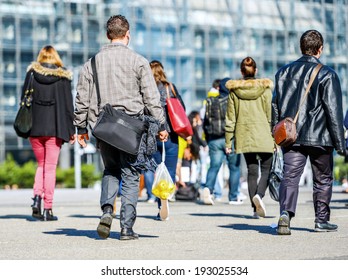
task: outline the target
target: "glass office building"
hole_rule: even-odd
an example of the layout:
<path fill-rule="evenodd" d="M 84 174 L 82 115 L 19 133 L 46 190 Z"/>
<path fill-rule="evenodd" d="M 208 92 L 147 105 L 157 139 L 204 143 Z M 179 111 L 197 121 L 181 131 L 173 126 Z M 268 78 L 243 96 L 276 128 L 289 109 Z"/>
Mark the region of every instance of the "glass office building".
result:
<path fill-rule="evenodd" d="M 76 84 L 79 68 L 85 61 L 96 53 L 103 44 L 107 42 L 105 34 L 105 23 L 111 14 L 124 14 L 131 24 L 131 48 L 145 56 L 148 60 L 157 59 L 162 61 L 169 79 L 175 83 L 183 97 L 188 110 L 199 109 L 214 79 L 227 77 L 240 78 L 239 63 L 247 55 L 254 57 L 258 65 L 258 76 L 274 79 L 274 74 L 279 67 L 300 57 L 299 38 L 306 29 L 317 29 L 322 33 L 326 42 L 322 61 L 335 69 L 340 77 L 344 94 L 344 108 L 347 109 L 347 76 L 348 58 L 347 45 L 348 23 L 348 0 L 152 0 L 25 0 L 0 0 L 0 162 L 4 159 L 6 152 L 13 152 L 30 153 L 29 141 L 16 137 L 12 125 L 18 107 L 22 84 L 28 64 L 34 60 L 43 45 L 51 44 L 57 48 L 67 68 L 73 70 Z"/>

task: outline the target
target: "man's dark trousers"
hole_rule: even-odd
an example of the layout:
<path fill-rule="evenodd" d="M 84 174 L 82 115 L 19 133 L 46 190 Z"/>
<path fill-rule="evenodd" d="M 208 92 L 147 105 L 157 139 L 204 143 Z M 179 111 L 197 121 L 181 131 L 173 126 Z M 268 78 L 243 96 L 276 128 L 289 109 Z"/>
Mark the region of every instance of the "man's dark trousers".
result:
<path fill-rule="evenodd" d="M 313 174 L 313 200 L 315 215 L 315 223 L 324 223 L 330 220 L 330 209 L 329 205 L 332 195 L 333 173 L 333 148 L 329 147 L 311 146 L 295 145 L 288 148 L 283 148 L 284 160 L 284 177 L 280 186 L 280 212 L 284 211 L 284 210 L 289 212 L 291 216 L 295 216 L 297 200 L 299 192 L 299 182 L 305 166 L 308 157 L 309 157 Z"/>

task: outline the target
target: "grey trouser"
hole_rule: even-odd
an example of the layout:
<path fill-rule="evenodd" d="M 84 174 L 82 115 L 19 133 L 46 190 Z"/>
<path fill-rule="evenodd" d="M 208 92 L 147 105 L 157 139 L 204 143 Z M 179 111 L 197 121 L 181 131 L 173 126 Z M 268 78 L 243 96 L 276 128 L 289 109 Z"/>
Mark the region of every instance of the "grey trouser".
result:
<path fill-rule="evenodd" d="M 296 207 L 299 191 L 299 182 L 306 163 L 307 157 L 309 157 L 313 174 L 313 202 L 315 214 L 315 222 L 323 223 L 330 220 L 330 209 L 329 205 L 332 197 L 333 173 L 333 147 L 292 146 L 292 147 L 283 149 L 284 159 L 284 177 L 280 186 L 280 212 L 285 211 L 289 211 L 291 216 L 294 216 L 296 211 Z"/>
<path fill-rule="evenodd" d="M 104 171 L 102 181 L 102 186 L 100 202 L 102 210 L 105 205 L 109 205 L 113 206 L 121 184 L 121 197 L 120 220 L 120 228 L 132 228 L 136 219 L 136 209 L 138 198 L 139 189 L 140 173 L 129 164 L 136 161 L 136 156 L 123 152 L 105 143 L 100 141 L 99 146 L 104 165 Z"/>

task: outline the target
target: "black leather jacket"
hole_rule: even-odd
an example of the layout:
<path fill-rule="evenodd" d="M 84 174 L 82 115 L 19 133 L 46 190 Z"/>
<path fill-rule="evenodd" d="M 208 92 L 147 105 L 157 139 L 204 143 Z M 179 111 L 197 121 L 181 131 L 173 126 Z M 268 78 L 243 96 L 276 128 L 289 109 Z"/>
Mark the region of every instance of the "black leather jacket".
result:
<path fill-rule="evenodd" d="M 340 83 L 338 76 L 333 69 L 324 65 L 319 72 L 313 83 L 309 93 L 300 110 L 299 117 L 296 125 L 298 136 L 295 144 L 311 146 L 321 146 L 334 147 L 339 154 L 344 154 L 345 150 L 343 123 L 342 95 Z M 290 117 L 294 118 L 299 107 L 301 99 L 309 82 L 311 73 L 320 61 L 316 57 L 304 55 L 299 59 L 279 69 L 275 77 L 275 86 L 272 103 L 272 128 L 279 121 L 286 117 Z"/>

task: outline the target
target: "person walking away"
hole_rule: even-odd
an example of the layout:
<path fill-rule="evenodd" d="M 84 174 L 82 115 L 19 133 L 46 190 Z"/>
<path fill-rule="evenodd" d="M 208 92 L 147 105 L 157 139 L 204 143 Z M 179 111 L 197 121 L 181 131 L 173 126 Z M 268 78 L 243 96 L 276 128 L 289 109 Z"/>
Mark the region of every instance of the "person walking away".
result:
<path fill-rule="evenodd" d="M 165 164 L 173 182 L 175 185 L 176 179 L 176 173 L 178 158 L 178 147 L 179 143 L 178 136 L 174 131 L 171 126 L 171 124 L 166 106 L 167 92 L 170 97 L 177 97 L 185 109 L 184 103 L 174 84 L 168 81 L 165 73 L 164 68 L 161 62 L 156 60 L 150 62 L 151 70 L 159 92 L 159 97 L 161 102 L 162 108 L 166 118 L 166 127 L 165 127 L 169 134 L 168 140 L 165 144 Z M 159 211 L 157 215 L 157 219 L 163 221 L 168 220 L 169 216 L 169 207 L 168 200 L 163 200 L 157 199 Z M 154 181 L 154 172 L 149 170 L 145 172 L 144 176 L 145 180 L 145 184 L 147 189 L 151 188 Z M 157 152 L 153 156 L 153 157 L 157 164 L 160 164 L 162 160 L 163 146 L 161 142 L 157 140 Z M 173 93 L 171 89 L 171 84 L 175 92 Z"/>
<path fill-rule="evenodd" d="M 207 205 L 213 205 L 214 203 L 212 196 L 218 172 L 225 158 L 227 159 L 227 163 L 230 174 L 229 175 L 229 195 L 228 193 L 229 204 L 239 205 L 244 202 L 238 198 L 238 192 L 240 173 L 240 155 L 234 153 L 226 154 L 225 149 L 225 119 L 227 107 L 227 103 L 229 92 L 225 85 L 230 78 L 225 78 L 220 81 L 219 90 L 219 96 L 207 98 L 205 115 L 203 123 L 203 127 L 208 145 L 209 149 L 210 165 L 207 173 L 207 177 L 205 186 L 203 189 L 203 203 Z"/>
<path fill-rule="evenodd" d="M 201 175 L 201 185 L 202 187 L 201 189 L 202 191 L 206 183 L 207 172 L 210 161 L 209 154 L 209 148 L 207 144 L 203 149 L 200 150 Z M 213 196 L 215 201 L 222 201 L 222 191 L 224 184 L 224 177 L 223 173 L 224 169 L 224 163 L 220 169 L 218 173 L 217 179 L 215 183 L 214 188 Z M 220 95 L 219 91 L 220 79 L 216 79 L 212 81 L 212 86 L 207 93 L 207 98 L 213 97 L 217 97 Z M 200 116 L 203 121 L 205 117 L 206 107 L 207 101 L 208 100 L 204 99 L 202 108 L 200 110 Z M 203 137 L 206 142 L 206 137 L 203 130 Z M 203 123 L 201 127 L 203 128 Z"/>
<path fill-rule="evenodd" d="M 32 128 L 30 133 L 29 140 L 36 158 L 38 165 L 36 170 L 33 191 L 34 197 L 32 206 L 32 216 L 37 219 L 45 221 L 55 221 L 59 218 L 53 215 L 52 209 L 56 182 L 56 170 L 61 147 L 63 143 L 68 142 L 74 138 L 75 130 L 73 124 L 73 99 L 71 90 L 72 72 L 63 67 L 63 63 L 58 53 L 53 46 L 47 45 L 42 48 L 39 53 L 36 62 L 32 62 L 28 68 L 23 88 L 22 99 L 24 95 L 24 91 L 27 87 L 28 83 L 32 82 L 33 93 L 32 96 Z M 41 208 L 42 198 L 44 207 L 43 213 Z"/>
<path fill-rule="evenodd" d="M 227 108 L 226 119 L 226 131 L 225 135 L 226 149 L 227 154 L 232 153 L 232 140 L 235 139 L 235 154 L 243 154 L 246 162 L 248 173 L 247 179 L 249 196 L 253 210 L 253 218 L 266 217 L 266 210 L 265 205 L 262 199 L 266 194 L 268 177 L 273 156 L 274 142 L 270 129 L 271 121 L 271 107 L 273 82 L 269 79 L 255 79 L 257 71 L 256 63 L 252 57 L 247 57 L 242 60 L 240 67 L 243 78 L 240 80 L 231 80 L 226 83 L 226 87 L 230 90 Z M 259 168 L 262 172 L 259 180 Z"/>
<path fill-rule="evenodd" d="M 130 41 L 130 33 L 128 20 L 123 15 L 114 15 L 109 18 L 106 24 L 106 33 L 110 43 L 103 46 L 95 56 L 101 99 L 100 109 L 107 103 L 116 109 L 122 110 L 127 114 L 133 116 L 143 116 L 145 107 L 151 116 L 158 120 L 160 124 L 158 135 L 161 141 L 166 141 L 168 133 L 165 129 L 165 119 L 159 98 L 159 94 L 150 69 L 148 60 L 127 47 Z M 138 239 L 139 235 L 132 230 L 136 219 L 136 211 L 139 187 L 140 171 L 133 166 L 138 157 L 122 151 L 98 139 L 97 143 L 104 165 L 101 190 L 100 205 L 103 213 L 97 228 L 98 235 L 102 238 L 109 238 L 112 221 L 113 206 L 119 189 L 120 181 L 122 181 L 120 216 L 120 240 L 131 240 Z M 97 94 L 90 59 L 84 65 L 80 72 L 77 89 L 75 116 L 74 123 L 78 130 L 77 141 L 83 147 L 87 146 L 85 141 L 89 139 L 88 128 L 93 128 L 98 118 Z"/>
<path fill-rule="evenodd" d="M 341 155 L 345 155 L 345 145 L 343 127 L 342 93 L 339 78 L 335 71 L 330 67 L 323 65 L 313 83 L 307 97 L 300 109 L 298 120 L 296 124 L 297 138 L 294 144 L 283 148 L 284 162 L 284 177 L 280 186 L 280 216 L 277 231 L 278 235 L 291 235 L 290 222 L 295 215 L 299 188 L 299 181 L 308 157 L 313 171 L 313 203 L 315 216 L 314 231 L 336 231 L 338 226 L 330 223 L 330 203 L 332 195 L 333 177 L 333 152 L 334 148 Z M 323 52 L 324 40 L 321 33 L 315 30 L 308 30 L 301 35 L 300 42 L 302 56 L 297 60 L 280 68 L 275 76 L 275 86 L 272 103 L 272 126 L 288 116 L 294 118 L 306 89 L 313 71 L 320 62 L 320 58 Z"/>

